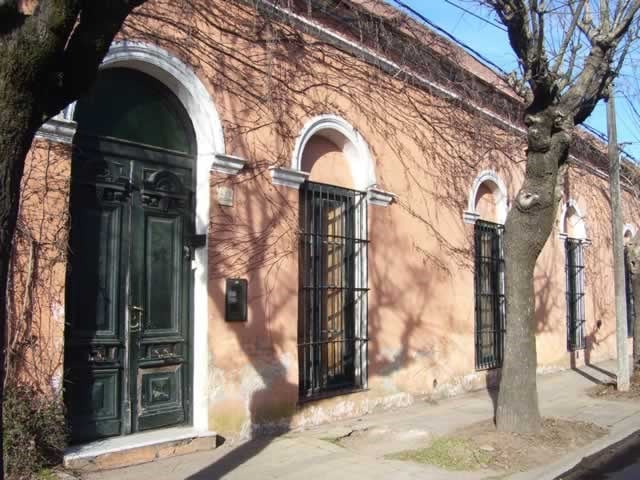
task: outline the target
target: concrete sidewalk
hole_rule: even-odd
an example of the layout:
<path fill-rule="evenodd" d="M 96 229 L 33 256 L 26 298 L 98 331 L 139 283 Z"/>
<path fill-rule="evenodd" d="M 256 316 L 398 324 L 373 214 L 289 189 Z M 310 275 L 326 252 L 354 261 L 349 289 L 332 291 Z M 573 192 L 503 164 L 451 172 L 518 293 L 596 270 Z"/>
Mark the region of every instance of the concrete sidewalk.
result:
<path fill-rule="evenodd" d="M 491 418 L 493 411 L 493 401 L 488 391 L 482 391 L 433 403 L 422 401 L 409 407 L 330 424 L 273 438 L 263 438 L 238 445 L 221 447 L 213 451 L 201 452 L 122 469 L 83 475 L 86 480 L 152 480 L 273 479 L 335 480 L 340 479 L 389 479 L 472 480 L 491 477 L 486 471 L 471 473 L 447 472 L 431 466 L 384 459 L 386 453 L 418 447 L 427 443 L 430 438 L 447 434 L 463 426 Z M 514 480 L 535 480 L 552 479 L 571 468 L 585 456 L 594 453 L 640 429 L 640 402 L 595 399 L 586 395 L 586 390 L 599 381 L 609 381 L 615 369 L 614 361 L 547 375 L 539 376 L 539 393 L 541 410 L 544 416 L 592 422 L 609 429 L 609 433 L 592 444 L 564 457 L 557 462 L 532 471 L 511 475 Z M 362 441 L 350 441 L 347 449 L 328 440 L 348 435 L 355 436 L 362 435 Z"/>

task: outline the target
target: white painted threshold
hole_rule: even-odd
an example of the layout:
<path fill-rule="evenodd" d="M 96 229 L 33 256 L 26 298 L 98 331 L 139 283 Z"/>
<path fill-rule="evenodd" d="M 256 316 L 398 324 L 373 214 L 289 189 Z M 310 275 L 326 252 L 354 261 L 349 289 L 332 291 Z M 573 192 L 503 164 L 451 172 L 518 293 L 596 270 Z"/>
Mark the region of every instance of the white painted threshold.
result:
<path fill-rule="evenodd" d="M 192 427 L 173 427 L 128 435 L 106 438 L 108 439 L 99 440 L 86 444 L 70 447 L 65 450 L 63 464 L 66 465 L 74 461 L 96 457 L 102 455 L 119 452 L 171 442 L 188 439 L 214 437 L 216 436 L 216 432 L 199 430 Z"/>

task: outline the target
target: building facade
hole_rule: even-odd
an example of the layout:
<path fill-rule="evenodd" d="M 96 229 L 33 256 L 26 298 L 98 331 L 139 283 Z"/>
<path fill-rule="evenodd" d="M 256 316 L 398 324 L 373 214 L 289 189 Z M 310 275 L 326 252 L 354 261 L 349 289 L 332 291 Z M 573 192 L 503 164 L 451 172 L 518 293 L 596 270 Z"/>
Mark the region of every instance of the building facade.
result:
<path fill-rule="evenodd" d="M 184 425 L 230 438 L 247 437 L 259 431 L 295 428 L 411 403 L 424 396 L 443 397 L 493 385 L 501 363 L 505 328 L 502 234 L 508 209 L 523 179 L 526 141 L 521 121 L 522 105 L 498 76 L 454 46 L 384 4 L 365 0 L 346 2 L 197 1 L 184 3 L 151 0 L 130 17 L 105 59 L 92 92 L 42 127 L 28 160 L 13 264 L 10 341 L 13 374 L 42 386 L 43 392 L 64 395 L 73 443 Z M 601 146 L 586 134 L 578 133 L 563 183 L 563 197 L 553 231 L 538 262 L 535 278 L 537 345 L 540 372 L 572 367 L 615 357 L 615 312 L 608 189 Z M 637 201 L 630 190 L 624 192 L 626 235 L 635 234 Z"/>

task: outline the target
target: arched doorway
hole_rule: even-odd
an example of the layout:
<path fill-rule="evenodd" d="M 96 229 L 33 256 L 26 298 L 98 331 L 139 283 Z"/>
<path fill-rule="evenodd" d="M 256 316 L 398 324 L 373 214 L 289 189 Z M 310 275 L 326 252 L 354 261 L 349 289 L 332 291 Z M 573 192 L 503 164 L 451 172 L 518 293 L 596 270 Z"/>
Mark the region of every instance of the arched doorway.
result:
<path fill-rule="evenodd" d="M 124 68 L 111 68 L 101 71 L 93 90 L 76 105 L 75 119 L 78 123 L 72 163 L 70 256 L 67 283 L 67 319 L 65 339 L 65 398 L 73 442 L 78 442 L 191 422 L 191 349 L 192 285 L 191 260 L 194 245 L 195 133 L 187 113 L 173 93 L 159 81 L 141 72 Z"/>

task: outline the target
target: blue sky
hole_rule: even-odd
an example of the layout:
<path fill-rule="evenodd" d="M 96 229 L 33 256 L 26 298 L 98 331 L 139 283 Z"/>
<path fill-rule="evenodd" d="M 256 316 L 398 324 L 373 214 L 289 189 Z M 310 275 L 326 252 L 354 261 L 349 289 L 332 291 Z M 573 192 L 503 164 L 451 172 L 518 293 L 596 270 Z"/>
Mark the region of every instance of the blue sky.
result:
<path fill-rule="evenodd" d="M 507 71 L 516 70 L 517 63 L 509 44 L 506 32 L 471 15 L 443 0 L 402 0 L 425 17 L 449 32 L 462 41 Z M 619 93 L 616 97 L 616 106 L 618 113 L 618 142 L 625 143 L 624 149 L 640 161 L 640 123 L 631 115 L 629 105 Z M 587 123 L 606 134 L 606 105 L 601 101 Z M 488 11 L 471 2 L 462 0 L 450 0 L 450 1 L 498 24 L 497 20 L 491 18 Z M 626 76 L 633 75 L 631 67 L 624 72 Z M 393 0 L 386 1 L 397 6 Z M 623 84 L 625 80 L 621 79 L 619 85 Z"/>

